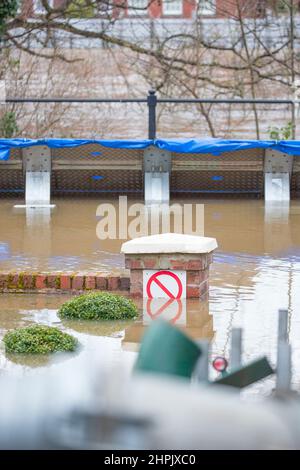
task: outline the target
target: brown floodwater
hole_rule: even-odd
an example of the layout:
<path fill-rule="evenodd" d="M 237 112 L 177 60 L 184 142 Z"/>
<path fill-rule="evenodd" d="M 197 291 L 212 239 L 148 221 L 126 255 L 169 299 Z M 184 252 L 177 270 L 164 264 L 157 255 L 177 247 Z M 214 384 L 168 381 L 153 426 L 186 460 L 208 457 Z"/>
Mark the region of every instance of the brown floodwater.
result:
<path fill-rule="evenodd" d="M 222 354 L 229 355 L 231 327 L 240 326 L 244 328 L 244 362 L 266 353 L 274 365 L 276 357 L 277 310 L 285 307 L 289 313 L 289 335 L 293 350 L 293 385 L 299 389 L 300 380 L 300 201 L 291 201 L 289 206 L 266 207 L 263 200 L 193 200 L 183 201 L 187 203 L 195 202 L 204 204 L 204 235 L 217 238 L 219 247 L 215 254 L 210 276 L 210 294 L 208 302 L 191 301 L 180 305 L 174 303 L 168 310 L 156 305 L 140 304 L 141 317 L 135 322 L 112 324 L 63 323 L 61 327 L 76 335 L 84 346 L 78 354 L 50 366 L 61 367 L 65 360 L 75 365 L 84 351 L 92 350 L 108 364 L 125 362 L 130 369 L 134 361 L 138 344 L 145 328 L 162 311 L 164 316 L 182 328 L 195 339 L 208 338 L 212 340 L 212 356 Z M 96 227 L 99 219 L 96 215 L 96 210 L 102 199 L 56 199 L 57 207 L 50 213 L 36 213 L 13 209 L 13 204 L 20 201 L 5 199 L 0 202 L 0 271 L 16 270 L 65 271 L 108 271 L 121 269 L 125 263 L 119 249 L 124 240 L 99 240 L 96 235 Z M 68 296 L 46 295 L 21 295 L 1 294 L 0 299 L 0 336 L 8 329 L 36 322 L 61 325 L 55 311 Z M 22 373 L 35 370 L 48 365 L 32 359 L 17 360 L 6 356 L 0 342 L 0 373 Z M 268 393 L 274 384 L 273 378 L 251 387 L 250 391 Z"/>

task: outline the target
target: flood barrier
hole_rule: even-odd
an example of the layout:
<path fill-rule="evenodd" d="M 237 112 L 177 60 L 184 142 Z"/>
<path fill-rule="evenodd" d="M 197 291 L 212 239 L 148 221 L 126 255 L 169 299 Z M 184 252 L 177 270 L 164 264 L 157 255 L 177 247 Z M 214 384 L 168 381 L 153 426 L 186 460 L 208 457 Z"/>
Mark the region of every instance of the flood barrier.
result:
<path fill-rule="evenodd" d="M 46 191 L 51 191 L 51 196 L 70 195 L 94 195 L 109 196 L 123 194 L 145 198 L 146 202 L 155 202 L 168 201 L 170 196 L 198 195 L 220 197 L 228 196 L 263 197 L 268 201 L 277 200 L 287 200 L 291 197 L 300 197 L 300 141 L 254 141 L 210 139 L 136 140 L 132 141 L 57 139 L 31 140 L 27 139 L 1 139 L 0 144 L 0 194 L 22 196 L 30 205 L 30 200 L 47 199 Z M 37 172 L 42 172 L 44 181 L 42 195 L 40 180 L 37 176 Z M 48 151 L 50 160 L 43 161 Z M 28 163 L 28 153 L 33 155 Z M 28 177 L 29 171 L 36 174 Z"/>

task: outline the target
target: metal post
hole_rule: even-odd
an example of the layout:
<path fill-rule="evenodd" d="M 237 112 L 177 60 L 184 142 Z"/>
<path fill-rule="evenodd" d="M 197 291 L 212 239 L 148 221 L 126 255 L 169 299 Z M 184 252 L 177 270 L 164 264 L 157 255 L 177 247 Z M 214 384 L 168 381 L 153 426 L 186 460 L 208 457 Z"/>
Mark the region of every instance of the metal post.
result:
<path fill-rule="evenodd" d="M 291 113 L 292 131 L 292 139 L 295 140 L 296 136 L 296 104 L 297 103 L 293 102 L 291 107 L 292 113 Z"/>
<path fill-rule="evenodd" d="M 202 340 L 197 342 L 201 350 L 201 354 L 195 369 L 194 376 L 196 382 L 208 382 L 209 378 L 209 358 L 210 344 L 208 340 Z"/>
<path fill-rule="evenodd" d="M 277 358 L 276 381 L 276 394 L 282 394 L 290 392 L 291 388 L 291 375 L 292 377 L 291 368 L 292 367 L 291 360 L 291 345 L 286 342 L 280 341 L 278 344 Z"/>
<path fill-rule="evenodd" d="M 278 344 L 281 342 L 287 342 L 288 340 L 288 310 L 280 309 L 279 308 L 278 315 Z"/>
<path fill-rule="evenodd" d="M 278 334 L 277 357 L 276 380 L 276 393 L 282 394 L 290 391 L 291 381 L 291 347 L 288 343 L 288 310 L 280 309 L 278 312 Z"/>
<path fill-rule="evenodd" d="M 156 98 L 155 90 L 150 90 L 147 97 L 148 113 L 148 138 L 152 140 L 156 139 L 156 112 L 157 96 Z"/>
<path fill-rule="evenodd" d="M 232 330 L 231 343 L 230 366 L 230 370 L 232 370 L 236 369 L 240 367 L 242 363 L 242 329 L 240 328 L 233 328 Z"/>
<path fill-rule="evenodd" d="M 290 21 L 290 42 L 291 64 L 291 80 L 292 86 L 294 86 L 296 77 L 295 68 L 295 18 L 294 1 L 292 0 L 289 5 Z M 292 113 L 291 119 L 292 123 L 292 139 L 295 140 L 296 130 L 296 118 L 295 107 L 295 103 L 293 100 L 291 109 Z"/>

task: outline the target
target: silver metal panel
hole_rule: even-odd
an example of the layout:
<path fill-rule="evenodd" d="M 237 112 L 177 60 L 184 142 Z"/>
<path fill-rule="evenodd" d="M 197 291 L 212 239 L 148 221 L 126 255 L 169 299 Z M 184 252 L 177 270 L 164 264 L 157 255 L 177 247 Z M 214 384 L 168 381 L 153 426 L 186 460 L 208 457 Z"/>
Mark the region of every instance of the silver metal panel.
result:
<path fill-rule="evenodd" d="M 151 146 L 144 150 L 144 172 L 171 172 L 171 152 L 159 149 L 155 147 Z"/>
<path fill-rule="evenodd" d="M 289 173 L 265 173 L 265 201 L 290 201 L 290 177 Z"/>
<path fill-rule="evenodd" d="M 170 197 L 170 183 L 171 161 L 171 152 L 158 149 L 152 146 L 151 146 L 144 151 L 144 177 L 145 199 L 145 204 L 168 202 Z"/>
<path fill-rule="evenodd" d="M 35 206 L 46 205 L 50 205 L 50 185 L 51 177 L 50 172 L 36 172 L 26 171 L 25 196 L 25 201 L 26 205 Z"/>
<path fill-rule="evenodd" d="M 51 172 L 51 150 L 46 146 L 33 146 L 35 147 L 30 147 L 23 149 L 23 165 L 24 171 L 39 172 Z"/>
<path fill-rule="evenodd" d="M 169 173 L 166 172 L 162 173 L 158 173 L 147 172 L 144 177 L 145 185 L 145 203 L 147 204 L 156 203 L 169 202 L 170 195 L 169 180 Z"/>
<path fill-rule="evenodd" d="M 25 204 L 32 206 L 49 205 L 50 203 L 51 170 L 51 152 L 49 148 L 45 146 L 37 146 L 35 147 L 29 147 L 23 150 L 23 166 L 25 173 Z"/>
<path fill-rule="evenodd" d="M 264 169 L 265 173 L 287 173 L 291 174 L 293 166 L 293 156 L 285 153 L 270 149 L 266 149 L 265 154 Z"/>
<path fill-rule="evenodd" d="M 265 153 L 265 161 L 264 165 L 265 177 L 265 201 L 290 201 L 290 183 L 293 167 L 293 156 L 280 152 L 268 148 Z"/>

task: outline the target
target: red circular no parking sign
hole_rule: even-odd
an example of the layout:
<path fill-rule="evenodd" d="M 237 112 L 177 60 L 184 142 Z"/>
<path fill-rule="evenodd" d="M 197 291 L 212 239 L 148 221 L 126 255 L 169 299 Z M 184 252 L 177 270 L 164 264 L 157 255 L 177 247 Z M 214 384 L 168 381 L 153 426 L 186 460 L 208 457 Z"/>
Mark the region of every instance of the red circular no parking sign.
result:
<path fill-rule="evenodd" d="M 151 291 L 154 285 L 157 290 L 157 286 L 160 289 L 163 296 L 170 299 L 179 299 L 182 297 L 183 289 L 182 283 L 178 276 L 174 272 L 161 270 L 151 275 L 147 283 L 146 288 L 147 297 L 151 299 L 154 298 Z"/>

